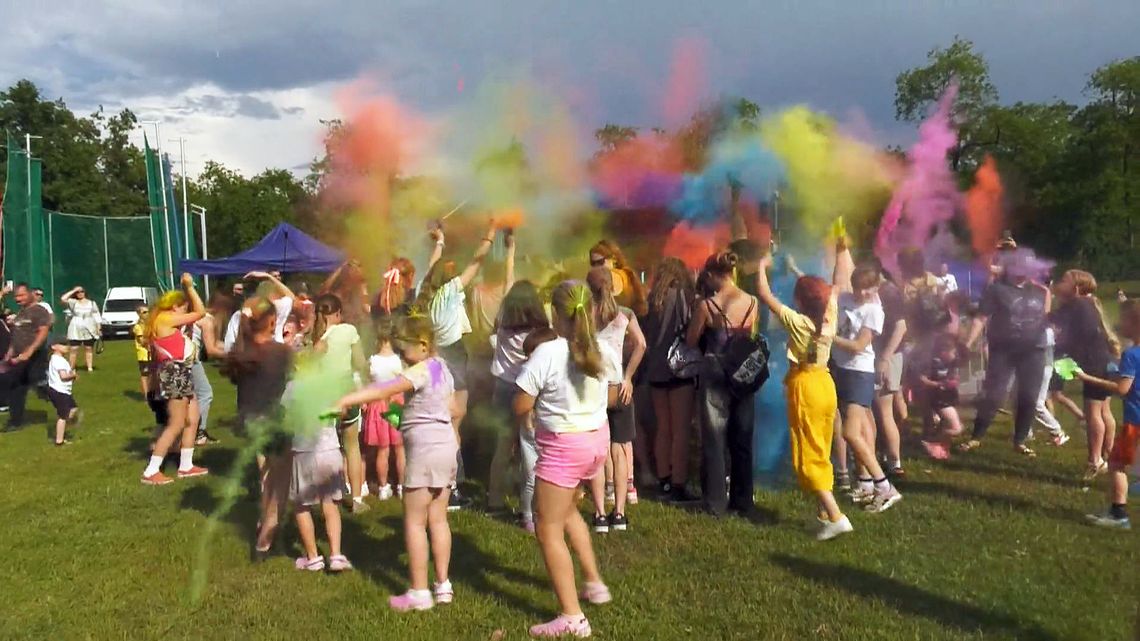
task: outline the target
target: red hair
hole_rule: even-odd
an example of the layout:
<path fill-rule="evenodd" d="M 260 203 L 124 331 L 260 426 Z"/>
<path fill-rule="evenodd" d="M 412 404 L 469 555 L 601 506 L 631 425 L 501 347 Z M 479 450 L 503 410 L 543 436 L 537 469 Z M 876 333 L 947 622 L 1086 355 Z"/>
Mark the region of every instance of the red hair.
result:
<path fill-rule="evenodd" d="M 819 277 L 813 276 L 801 276 L 796 282 L 794 289 L 794 297 L 800 312 L 807 316 L 815 324 L 815 334 L 817 337 L 821 333 L 824 320 L 831 294 L 831 285 Z"/>

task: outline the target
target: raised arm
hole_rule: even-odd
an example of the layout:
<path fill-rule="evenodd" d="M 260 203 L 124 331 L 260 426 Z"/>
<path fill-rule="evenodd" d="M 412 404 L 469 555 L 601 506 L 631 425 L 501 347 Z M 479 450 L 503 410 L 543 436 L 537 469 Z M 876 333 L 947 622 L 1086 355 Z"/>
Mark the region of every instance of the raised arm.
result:
<path fill-rule="evenodd" d="M 245 279 L 264 279 L 269 281 L 274 287 L 276 292 L 280 297 L 285 298 L 295 299 L 295 294 L 283 283 L 271 274 L 263 271 L 252 271 L 245 275 Z M 339 268 L 322 286 L 322 291 L 325 291 L 325 286 L 330 284 L 334 279 L 348 263 Z"/>
<path fill-rule="evenodd" d="M 60 301 L 65 304 L 70 300 L 81 287 L 82 286 L 76 286 L 66 292 L 61 296 Z"/>
<path fill-rule="evenodd" d="M 505 296 L 513 286 L 515 282 L 515 262 L 516 244 L 513 230 L 509 229 L 505 231 L 505 243 L 506 247 L 505 268 L 506 272 L 503 292 Z"/>
<path fill-rule="evenodd" d="M 429 260 L 428 267 L 428 271 L 442 258 L 445 242 L 444 234 L 441 226 L 437 224 L 433 229 L 429 231 L 429 237 L 435 242 Z"/>
<path fill-rule="evenodd" d="M 762 303 L 768 307 L 772 313 L 778 315 L 784 306 L 772 292 L 769 284 L 767 272 L 772 263 L 772 256 L 770 252 L 760 260 L 760 267 L 757 274 L 757 288 L 758 296 Z"/>
<path fill-rule="evenodd" d="M 202 319 L 205 315 L 205 309 L 202 301 L 195 289 L 193 285 L 193 279 L 190 274 L 184 273 L 181 279 L 181 283 L 187 296 L 190 308 L 188 312 L 180 314 L 172 313 L 166 316 L 166 324 L 175 328 L 193 324 Z"/>
<path fill-rule="evenodd" d="M 200 320 L 198 324 L 202 332 L 204 347 L 208 356 L 217 358 L 224 357 L 226 354 L 223 344 L 218 341 L 215 320 L 212 316 L 208 315 Z"/>
<path fill-rule="evenodd" d="M 486 256 L 489 252 L 493 244 L 495 231 L 496 230 L 493 220 L 487 233 L 481 240 L 472 258 L 471 262 L 463 271 L 459 276 L 462 288 L 468 287 L 478 273 Z"/>
<path fill-rule="evenodd" d="M 836 260 L 833 275 L 833 286 L 840 291 L 847 292 L 852 291 L 851 280 L 851 276 L 854 270 L 854 262 L 845 238 L 839 238 L 836 244 Z"/>
<path fill-rule="evenodd" d="M 331 274 L 324 280 L 318 290 L 318 294 L 325 294 L 331 292 L 334 285 L 340 277 L 343 271 L 348 265 L 350 261 L 347 261 L 342 264 Z M 256 272 L 260 274 L 265 272 Z M 250 276 L 248 273 L 247 278 Z"/>

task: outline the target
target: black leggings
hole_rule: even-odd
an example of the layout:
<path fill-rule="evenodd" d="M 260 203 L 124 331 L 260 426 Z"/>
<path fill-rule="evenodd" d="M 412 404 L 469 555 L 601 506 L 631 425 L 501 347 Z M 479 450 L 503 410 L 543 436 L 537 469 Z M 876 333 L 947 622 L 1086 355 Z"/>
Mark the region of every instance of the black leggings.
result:
<path fill-rule="evenodd" d="M 1028 436 L 1034 419 L 1036 405 L 1044 375 L 1045 348 L 1012 349 L 990 345 L 989 349 L 989 360 L 985 375 L 983 397 L 978 401 L 977 414 L 972 436 L 973 440 L 981 440 L 987 432 L 1008 391 L 1011 377 L 1015 377 L 1014 445 L 1022 445 Z"/>

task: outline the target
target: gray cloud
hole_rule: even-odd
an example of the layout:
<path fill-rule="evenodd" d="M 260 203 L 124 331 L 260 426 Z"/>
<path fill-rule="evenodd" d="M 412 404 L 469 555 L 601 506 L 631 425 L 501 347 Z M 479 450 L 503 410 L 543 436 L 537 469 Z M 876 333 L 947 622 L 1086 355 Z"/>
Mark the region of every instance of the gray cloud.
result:
<path fill-rule="evenodd" d="M 177 109 L 268 119 L 300 113 L 298 107 L 270 103 L 250 93 L 312 86 L 373 73 L 414 106 L 432 109 L 455 102 L 460 77 L 470 93 L 487 73 L 504 68 L 528 67 L 538 78 L 573 96 L 576 113 L 591 125 L 607 121 L 647 125 L 660 124 L 662 99 L 672 48 L 679 37 L 695 36 L 707 42 L 708 73 L 704 81 L 709 93 L 743 95 L 770 106 L 802 102 L 840 115 L 855 107 L 891 138 L 907 135 L 911 128 L 893 123 L 893 80 L 898 71 L 923 63 L 927 49 L 948 43 L 956 33 L 974 40 L 989 61 L 1003 100 L 1080 99 L 1088 73 L 1112 59 L 1136 54 L 1135 33 L 1140 21 L 1140 3 L 1135 0 L 914 0 L 910 2 L 818 0 L 688 2 L 684 0 L 639 0 L 554 3 L 513 0 L 428 4 L 411 0 L 315 3 L 304 0 L 203 0 L 192 5 L 58 0 L 50 12 L 27 12 L 21 0 L 0 0 L 0 21 L 9 33 L 0 43 L 0 80 L 29 77 L 76 104 L 131 103 L 132 97 L 177 92 L 209 83 L 226 93 L 188 102 Z"/>

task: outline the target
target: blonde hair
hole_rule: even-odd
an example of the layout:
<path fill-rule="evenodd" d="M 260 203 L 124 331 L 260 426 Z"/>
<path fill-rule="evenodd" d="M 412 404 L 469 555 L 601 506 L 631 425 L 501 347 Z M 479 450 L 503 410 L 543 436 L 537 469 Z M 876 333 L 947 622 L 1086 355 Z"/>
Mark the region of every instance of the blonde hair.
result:
<path fill-rule="evenodd" d="M 152 340 L 157 336 L 156 333 L 157 324 L 160 314 L 173 311 L 176 306 L 186 304 L 187 300 L 185 293 L 181 290 L 171 290 L 166 292 L 154 303 L 146 320 L 145 331 L 145 335 L 148 340 Z"/>
<path fill-rule="evenodd" d="M 603 371 L 603 366 L 595 335 L 592 319 L 592 297 L 589 287 L 580 281 L 566 281 L 556 286 L 552 293 L 552 309 L 557 318 L 570 321 L 573 328 L 571 335 L 567 337 L 571 359 L 580 371 L 591 377 L 599 377 Z"/>
<path fill-rule="evenodd" d="M 1122 343 L 1108 321 L 1102 305 L 1096 294 L 1098 284 L 1094 276 L 1089 272 L 1074 269 L 1068 271 L 1064 274 L 1072 280 L 1076 288 L 1077 295 L 1081 297 L 1087 297 L 1091 299 L 1098 315 L 1101 330 L 1106 340 L 1110 352 L 1114 358 L 1118 358 L 1122 351 Z"/>
<path fill-rule="evenodd" d="M 609 325 L 620 313 L 618 304 L 614 296 L 611 270 L 605 267 L 596 267 L 589 270 L 586 281 L 594 300 L 594 317 L 596 321 L 597 327 L 603 328 Z"/>

